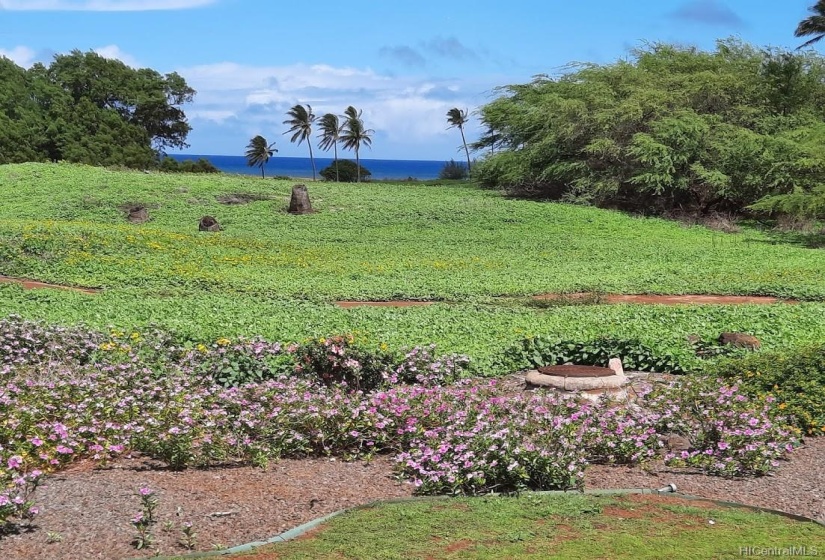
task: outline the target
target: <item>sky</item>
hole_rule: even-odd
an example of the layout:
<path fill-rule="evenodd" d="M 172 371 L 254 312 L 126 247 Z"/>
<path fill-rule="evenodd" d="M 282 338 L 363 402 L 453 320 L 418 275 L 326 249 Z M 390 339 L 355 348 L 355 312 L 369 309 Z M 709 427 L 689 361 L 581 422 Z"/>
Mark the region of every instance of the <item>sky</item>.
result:
<path fill-rule="evenodd" d="M 259 134 L 276 143 L 280 156 L 308 156 L 307 145 L 290 144 L 284 123 L 286 110 L 298 103 L 311 105 L 317 116 L 329 112 L 341 114 L 349 104 L 363 110 L 364 125 L 374 130 L 372 149 L 362 149 L 362 158 L 446 160 L 462 158 L 460 131 L 448 128 L 446 112 L 454 106 L 472 113 L 465 131 L 470 142 L 482 133 L 474 111 L 495 97 L 498 86 L 530 82 L 535 74 L 561 75 L 570 62 L 608 63 L 628 58 L 632 50 L 653 42 L 666 42 L 712 49 L 717 39 L 736 37 L 758 46 L 794 48 L 803 42 L 792 34 L 815 0 L 590 0 L 586 2 L 565 0 L 318 0 L 314 1 L 248 0 L 0 0 L 0 54 L 27 68 L 35 62 L 49 63 L 55 54 L 91 50 L 134 67 L 150 67 L 162 73 L 177 72 L 197 91 L 194 102 L 183 107 L 192 127 L 185 154 L 242 155 L 250 139 Z"/>

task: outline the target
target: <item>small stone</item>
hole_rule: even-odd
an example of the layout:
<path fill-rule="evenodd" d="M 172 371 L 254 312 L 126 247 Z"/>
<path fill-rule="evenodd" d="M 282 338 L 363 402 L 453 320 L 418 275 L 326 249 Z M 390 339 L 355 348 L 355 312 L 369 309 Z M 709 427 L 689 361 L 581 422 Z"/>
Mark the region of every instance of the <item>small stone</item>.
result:
<path fill-rule="evenodd" d="M 745 348 L 751 350 L 758 350 L 761 346 L 760 341 L 754 336 L 746 333 L 734 332 L 724 332 L 720 334 L 718 341 L 722 345 L 730 345 L 739 348 Z"/>
<path fill-rule="evenodd" d="M 127 209 L 127 219 L 129 222 L 139 224 L 144 223 L 149 220 L 149 216 L 147 208 L 143 206 L 134 206 Z"/>
<path fill-rule="evenodd" d="M 614 371 L 616 375 L 623 376 L 624 374 L 623 366 L 620 358 L 611 358 L 609 361 L 608 368 Z"/>
<path fill-rule="evenodd" d="M 222 229 L 216 218 L 210 216 L 203 216 L 199 222 L 199 231 L 220 232 Z"/>
<path fill-rule="evenodd" d="M 691 443 L 689 439 L 683 436 L 675 434 L 669 434 L 665 439 L 665 445 L 672 451 L 688 451 L 691 447 Z"/>

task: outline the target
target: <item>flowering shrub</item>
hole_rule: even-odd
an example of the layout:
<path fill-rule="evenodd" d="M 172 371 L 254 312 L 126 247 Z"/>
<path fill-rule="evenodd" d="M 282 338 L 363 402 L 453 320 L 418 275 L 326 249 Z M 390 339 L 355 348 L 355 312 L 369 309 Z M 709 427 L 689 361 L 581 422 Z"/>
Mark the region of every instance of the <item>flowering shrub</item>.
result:
<path fill-rule="evenodd" d="M 233 342 L 225 338 L 221 338 L 209 346 L 201 344 L 183 354 L 180 360 L 180 365 L 185 368 L 190 368 L 197 374 L 208 376 L 225 386 L 232 386 L 250 382 L 258 382 L 290 374 L 294 368 L 294 358 L 282 350 L 281 344 L 267 341 L 260 338 L 246 339 L 240 338 Z"/>
<path fill-rule="evenodd" d="M 402 383 L 417 384 L 428 386 L 443 385 L 457 381 L 468 368 L 469 364 L 469 358 L 465 356 L 453 355 L 438 358 L 433 355 L 436 346 L 433 344 L 427 347 L 416 347 L 406 352 L 400 362 L 388 371 L 382 372 L 383 379 L 392 384 Z"/>
<path fill-rule="evenodd" d="M 326 386 L 340 384 L 355 390 L 372 391 L 386 384 L 415 383 L 426 385 L 438 385 L 458 379 L 470 362 L 466 356 L 447 356 L 438 358 L 434 356 L 435 344 L 424 348 L 416 347 L 399 357 L 385 349 L 369 349 L 357 343 L 352 335 L 316 339 L 292 349 L 296 356 L 296 372 L 317 379 Z"/>
<path fill-rule="evenodd" d="M 769 395 L 776 399 L 776 407 L 782 410 L 805 434 L 813 436 L 821 435 L 825 436 L 825 346 L 796 349 L 793 353 L 759 353 L 741 358 L 724 361 L 710 369 L 711 373 L 725 378 L 731 383 L 737 383 L 741 390 L 753 398 L 765 397 Z"/>
<path fill-rule="evenodd" d="M 32 499 L 33 494 L 40 481 L 42 472 L 35 470 L 25 475 L 19 470 L 23 464 L 23 458 L 17 455 L 13 455 L 5 460 L 4 465 L 0 467 L 0 481 L 6 480 L 5 489 L 0 489 L 0 535 L 15 521 L 20 520 L 30 524 L 39 512 Z M 3 466 L 7 467 L 6 471 Z"/>
<path fill-rule="evenodd" d="M 37 512 L 30 497 L 42 472 L 56 471 L 81 456 L 103 461 L 136 450 L 180 468 L 233 461 L 262 465 L 276 458 L 333 455 L 352 458 L 384 453 L 396 454 L 399 472 L 413 481 L 420 493 L 475 493 L 496 490 L 580 488 L 586 462 L 639 463 L 662 457 L 670 464 L 691 466 L 722 475 L 765 474 L 797 443 L 797 432 L 786 426 L 773 396 L 751 397 L 736 386 L 711 378 L 689 377 L 643 394 L 639 405 L 610 402 L 584 403 L 550 394 L 505 394 L 495 380 L 459 380 L 468 361 L 458 356 L 435 358 L 434 347 L 416 348 L 398 356 L 382 350 L 377 359 L 345 337 L 324 339 L 284 352 L 279 345 L 259 340 L 219 340 L 208 347 L 157 346 L 162 338 L 124 333 L 115 348 L 103 350 L 96 362 L 38 365 L 23 361 L 6 364 L 0 396 L 0 525 L 14 519 L 30 520 Z M 224 387 L 220 373 L 231 363 L 242 364 L 233 370 L 263 379 Z M 667 433 L 688 436 L 691 446 L 683 452 L 668 452 L 661 441 Z M 296 355 L 304 375 L 280 375 L 286 358 Z M 30 376 L 31 367 L 42 367 L 48 376 Z"/>
<path fill-rule="evenodd" d="M 47 325 L 41 322 L 27 321 L 15 315 L 0 319 L 0 373 L 10 371 L 12 365 L 16 366 L 55 362 L 81 364 L 89 363 L 105 337 L 101 334 L 81 328 L 71 328 Z"/>
<path fill-rule="evenodd" d="M 369 351 L 356 343 L 352 335 L 315 339 L 295 348 L 296 362 L 296 372 L 318 378 L 324 385 L 343 384 L 357 390 L 370 391 L 376 389 L 383 381 L 385 372 L 390 368 L 393 362 L 393 355 L 382 351 Z"/>
<path fill-rule="evenodd" d="M 579 444 L 588 424 L 583 420 L 582 408 L 587 406 L 549 394 L 531 396 L 491 397 L 472 389 L 455 391 L 449 398 L 454 404 L 443 422 L 425 431 L 409 443 L 409 449 L 396 456 L 402 473 L 411 478 L 419 493 L 432 494 L 477 493 L 491 491 L 510 491 L 528 488 L 538 490 L 582 488 L 586 462 L 585 447 Z"/>
<path fill-rule="evenodd" d="M 690 450 L 666 453 L 665 460 L 669 465 L 698 467 L 709 473 L 729 476 L 766 474 L 774 469 L 780 460 L 798 444 L 798 431 L 788 426 L 784 418 L 778 416 L 774 398 L 769 396 L 761 400 L 755 400 L 742 393 L 737 385 L 727 385 L 721 380 L 702 377 L 695 377 L 673 386 L 658 389 L 647 395 L 645 401 L 659 434 L 674 433 L 686 436 L 692 441 Z"/>

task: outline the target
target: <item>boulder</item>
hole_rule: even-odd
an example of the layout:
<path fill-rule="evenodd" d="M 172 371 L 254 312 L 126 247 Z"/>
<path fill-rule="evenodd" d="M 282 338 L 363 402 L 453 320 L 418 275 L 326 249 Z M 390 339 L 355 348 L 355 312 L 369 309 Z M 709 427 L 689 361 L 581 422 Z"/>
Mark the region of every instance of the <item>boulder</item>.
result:
<path fill-rule="evenodd" d="M 309 214 L 314 212 L 311 205 L 307 189 L 305 185 L 295 185 L 292 189 L 291 199 L 289 205 L 288 212 L 292 214 Z"/>
<path fill-rule="evenodd" d="M 719 337 L 719 343 L 724 346 L 729 345 L 739 348 L 745 348 L 751 350 L 758 350 L 761 346 L 760 341 L 754 336 L 749 334 L 736 332 L 722 332 Z"/>
<path fill-rule="evenodd" d="M 203 216 L 199 222 L 199 231 L 219 232 L 222 228 L 218 222 L 214 217 L 210 216 Z"/>

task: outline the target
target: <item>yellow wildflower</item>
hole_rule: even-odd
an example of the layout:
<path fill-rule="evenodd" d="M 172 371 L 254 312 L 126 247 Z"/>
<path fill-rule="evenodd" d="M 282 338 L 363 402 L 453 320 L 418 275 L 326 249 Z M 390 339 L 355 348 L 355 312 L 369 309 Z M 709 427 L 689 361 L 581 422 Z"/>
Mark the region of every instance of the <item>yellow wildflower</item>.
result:
<path fill-rule="evenodd" d="M 202 343 L 197 345 L 197 350 L 201 352 L 207 352 L 207 347 L 203 344 Z"/>
<path fill-rule="evenodd" d="M 218 339 L 217 339 L 216 343 L 220 346 L 225 346 L 229 344 L 230 344 L 231 341 L 228 339 L 223 337 Z"/>

